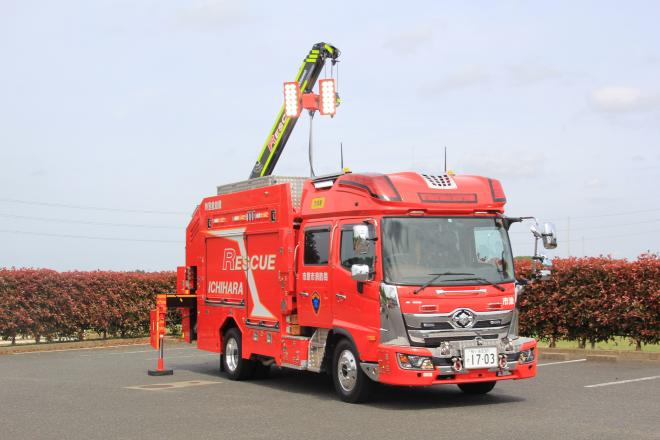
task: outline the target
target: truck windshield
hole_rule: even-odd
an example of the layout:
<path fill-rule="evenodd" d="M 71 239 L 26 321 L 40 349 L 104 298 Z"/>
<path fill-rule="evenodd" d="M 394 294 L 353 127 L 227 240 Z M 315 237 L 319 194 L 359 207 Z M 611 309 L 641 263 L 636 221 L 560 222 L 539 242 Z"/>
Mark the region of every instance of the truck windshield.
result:
<path fill-rule="evenodd" d="M 382 225 L 382 248 L 384 279 L 386 283 L 405 285 L 421 285 L 429 281 L 436 274 L 446 272 L 475 274 L 469 277 L 456 276 L 438 277 L 431 285 L 469 285 L 493 283 L 512 282 L 514 273 L 512 256 L 507 233 L 500 219 L 489 217 L 453 217 L 395 218 L 383 218 Z M 474 278 L 483 278 L 482 283 Z"/>

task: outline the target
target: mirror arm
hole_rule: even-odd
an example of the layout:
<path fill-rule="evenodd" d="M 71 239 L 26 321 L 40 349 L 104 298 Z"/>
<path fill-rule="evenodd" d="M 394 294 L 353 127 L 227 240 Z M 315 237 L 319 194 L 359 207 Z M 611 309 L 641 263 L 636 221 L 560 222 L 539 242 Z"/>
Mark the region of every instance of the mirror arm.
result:
<path fill-rule="evenodd" d="M 510 226 L 514 223 L 522 222 L 524 218 L 520 217 L 509 217 L 503 216 L 499 218 L 501 218 L 504 226 L 507 231 L 509 230 Z"/>

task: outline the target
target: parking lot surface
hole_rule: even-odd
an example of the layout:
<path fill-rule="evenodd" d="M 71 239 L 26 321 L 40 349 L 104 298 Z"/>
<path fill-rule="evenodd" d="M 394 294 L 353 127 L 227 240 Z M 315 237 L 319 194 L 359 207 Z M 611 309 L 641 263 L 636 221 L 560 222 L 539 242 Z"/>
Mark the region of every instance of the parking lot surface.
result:
<path fill-rule="evenodd" d="M 129 439 L 307 439 L 385 439 L 390 438 L 507 439 L 655 439 L 660 438 L 660 368 L 658 363 L 601 363 L 578 360 L 565 362 L 541 361 L 537 377 L 528 381 L 501 381 L 490 394 L 483 396 L 464 396 L 456 386 L 441 386 L 421 389 L 378 386 L 372 402 L 359 405 L 346 404 L 336 398 L 329 377 L 286 370 L 273 370 L 269 377 L 246 382 L 231 382 L 218 372 L 218 355 L 199 351 L 192 346 L 176 344 L 166 349 L 166 366 L 174 369 L 174 376 L 148 377 L 145 370 L 156 367 L 156 352 L 148 346 L 140 346 L 43 352 L 0 356 L 0 439 L 88 439 L 106 438 Z"/>

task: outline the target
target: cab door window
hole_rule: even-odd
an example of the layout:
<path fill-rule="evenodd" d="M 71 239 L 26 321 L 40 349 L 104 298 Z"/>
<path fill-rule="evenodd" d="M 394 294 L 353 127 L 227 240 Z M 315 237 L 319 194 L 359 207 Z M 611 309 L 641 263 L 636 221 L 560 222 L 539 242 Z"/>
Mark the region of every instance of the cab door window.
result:
<path fill-rule="evenodd" d="M 312 228 L 305 230 L 304 243 L 304 264 L 307 266 L 324 266 L 328 264 L 329 249 L 330 231 L 330 227 L 324 227 L 322 228 Z"/>
<path fill-rule="evenodd" d="M 341 232 L 341 245 L 340 254 L 341 266 L 350 271 L 353 264 L 365 264 L 373 269 L 373 265 L 375 252 L 373 242 L 371 243 L 367 254 L 356 254 L 353 247 L 353 224 L 349 225 L 343 225 Z M 368 224 L 370 237 L 375 237 L 375 229 L 373 225 Z"/>

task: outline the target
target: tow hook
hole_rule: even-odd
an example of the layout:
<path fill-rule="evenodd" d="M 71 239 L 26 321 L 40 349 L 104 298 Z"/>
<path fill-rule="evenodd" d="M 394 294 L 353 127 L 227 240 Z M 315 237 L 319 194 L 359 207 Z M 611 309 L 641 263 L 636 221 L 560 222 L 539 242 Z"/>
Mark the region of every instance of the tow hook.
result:
<path fill-rule="evenodd" d="M 463 370 L 463 368 L 462 361 L 460 357 L 456 357 L 452 358 L 453 363 L 452 368 L 455 372 L 459 372 Z"/>
<path fill-rule="evenodd" d="M 498 364 L 501 371 L 502 370 L 506 369 L 507 365 L 507 356 L 504 354 L 500 354 L 499 356 L 499 360 Z"/>

